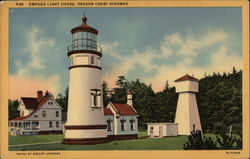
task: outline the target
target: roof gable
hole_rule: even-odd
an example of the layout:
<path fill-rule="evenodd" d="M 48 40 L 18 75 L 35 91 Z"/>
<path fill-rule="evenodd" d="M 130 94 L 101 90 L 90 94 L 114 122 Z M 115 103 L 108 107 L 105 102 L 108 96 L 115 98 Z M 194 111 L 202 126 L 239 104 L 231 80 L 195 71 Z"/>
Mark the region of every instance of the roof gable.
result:
<path fill-rule="evenodd" d="M 138 115 L 138 114 L 132 107 L 127 104 L 124 104 L 112 103 L 113 107 L 117 110 L 117 114 L 122 115 Z"/>
<path fill-rule="evenodd" d="M 193 81 L 198 82 L 199 80 L 187 74 L 185 75 L 174 81 L 174 82 L 187 81 Z"/>

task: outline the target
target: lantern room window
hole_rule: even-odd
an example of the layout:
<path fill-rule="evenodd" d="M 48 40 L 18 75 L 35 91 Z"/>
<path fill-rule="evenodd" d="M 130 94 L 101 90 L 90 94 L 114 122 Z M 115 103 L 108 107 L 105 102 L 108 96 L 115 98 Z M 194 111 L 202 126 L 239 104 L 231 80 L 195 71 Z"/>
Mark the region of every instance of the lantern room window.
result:
<path fill-rule="evenodd" d="M 72 50 L 92 50 L 96 51 L 97 49 L 97 36 L 94 34 L 90 32 L 77 32 L 73 34 L 72 35 Z"/>

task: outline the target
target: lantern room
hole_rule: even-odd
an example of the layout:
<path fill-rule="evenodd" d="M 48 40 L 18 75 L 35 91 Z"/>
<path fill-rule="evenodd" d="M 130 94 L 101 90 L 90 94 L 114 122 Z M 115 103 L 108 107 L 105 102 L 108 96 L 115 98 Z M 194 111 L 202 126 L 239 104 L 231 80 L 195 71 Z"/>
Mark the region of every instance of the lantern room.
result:
<path fill-rule="evenodd" d="M 76 27 L 71 30 L 72 36 L 72 43 L 68 48 L 68 52 L 78 50 L 85 50 L 96 51 L 101 52 L 101 47 L 97 46 L 97 39 L 98 31 L 87 24 L 87 18 L 85 15 L 82 19 L 82 23 L 80 26 Z"/>

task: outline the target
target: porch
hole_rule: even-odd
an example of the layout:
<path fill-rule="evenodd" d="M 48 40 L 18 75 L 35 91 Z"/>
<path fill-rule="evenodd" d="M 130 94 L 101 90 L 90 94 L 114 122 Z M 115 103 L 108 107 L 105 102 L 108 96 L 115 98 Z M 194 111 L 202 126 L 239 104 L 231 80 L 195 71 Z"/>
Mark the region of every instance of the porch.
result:
<path fill-rule="evenodd" d="M 9 124 L 9 134 L 12 135 L 33 135 L 38 134 L 38 132 L 40 129 L 40 122 L 38 121 L 10 121 Z"/>

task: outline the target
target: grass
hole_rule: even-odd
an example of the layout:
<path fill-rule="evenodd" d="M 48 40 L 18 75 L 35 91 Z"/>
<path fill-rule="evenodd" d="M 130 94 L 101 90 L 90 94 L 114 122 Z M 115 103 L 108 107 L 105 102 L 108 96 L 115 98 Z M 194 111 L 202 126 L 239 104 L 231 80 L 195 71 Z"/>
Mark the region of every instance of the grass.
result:
<path fill-rule="evenodd" d="M 176 136 L 178 137 L 156 138 L 147 138 L 131 140 L 127 140 L 113 141 L 108 143 L 93 145 L 65 145 L 60 143 L 56 144 L 40 145 L 25 146 L 17 147 L 10 147 L 9 150 L 24 150 L 22 151 L 29 150 L 179 150 L 183 149 L 183 144 L 187 142 L 187 136 Z M 9 141 L 10 145 L 22 144 L 35 143 L 51 142 L 62 141 L 63 137 L 63 135 L 38 135 L 36 136 L 11 136 L 9 137 Z M 138 137 L 144 137 L 146 136 L 146 132 L 140 132 Z"/>
<path fill-rule="evenodd" d="M 9 145 L 14 145 L 25 144 L 40 143 L 51 142 L 62 141 L 63 137 L 63 135 L 61 134 L 59 135 L 39 135 L 23 136 L 9 136 Z"/>

